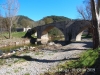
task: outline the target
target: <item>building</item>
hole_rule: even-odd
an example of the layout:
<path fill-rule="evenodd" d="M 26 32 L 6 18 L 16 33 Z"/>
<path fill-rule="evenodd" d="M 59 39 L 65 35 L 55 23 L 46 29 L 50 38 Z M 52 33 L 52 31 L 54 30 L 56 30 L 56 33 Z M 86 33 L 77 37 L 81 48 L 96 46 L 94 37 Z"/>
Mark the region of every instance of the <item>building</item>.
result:
<path fill-rule="evenodd" d="M 28 27 L 26 28 L 16 28 L 16 31 L 19 32 L 26 32 L 30 29 L 32 28 Z"/>

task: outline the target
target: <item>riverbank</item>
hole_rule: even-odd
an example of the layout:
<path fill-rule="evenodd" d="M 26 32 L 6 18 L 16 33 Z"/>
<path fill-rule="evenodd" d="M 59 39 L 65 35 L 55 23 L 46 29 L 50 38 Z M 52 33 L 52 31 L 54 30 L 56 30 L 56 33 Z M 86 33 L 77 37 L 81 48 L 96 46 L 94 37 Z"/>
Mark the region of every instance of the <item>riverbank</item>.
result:
<path fill-rule="evenodd" d="M 92 42 L 75 42 L 77 43 L 72 43 L 68 45 L 62 46 L 58 44 L 54 45 L 50 45 L 42 46 L 35 51 L 29 51 L 24 53 L 24 52 L 18 55 L 15 55 L 12 57 L 4 60 L 7 60 L 4 62 L 8 62 L 4 65 L 1 65 L 0 68 L 0 73 L 1 73 L 0 75 L 26 75 L 24 74 L 31 75 L 40 75 L 40 74 L 51 70 L 56 66 L 60 64 L 73 58 L 77 58 L 79 54 L 88 49 L 92 47 Z"/>
<path fill-rule="evenodd" d="M 30 39 L 24 38 L 11 38 L 13 39 L 8 39 L 0 40 L 0 48 L 4 47 L 13 46 L 17 46 L 21 45 L 28 44 L 30 43 Z"/>

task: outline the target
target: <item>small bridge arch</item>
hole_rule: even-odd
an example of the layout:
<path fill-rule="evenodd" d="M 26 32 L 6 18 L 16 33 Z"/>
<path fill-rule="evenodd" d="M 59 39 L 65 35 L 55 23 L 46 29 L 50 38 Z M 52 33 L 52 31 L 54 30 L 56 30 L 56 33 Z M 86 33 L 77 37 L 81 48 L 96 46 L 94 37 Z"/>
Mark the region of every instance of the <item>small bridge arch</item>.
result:
<path fill-rule="evenodd" d="M 87 25 L 85 26 L 79 30 L 79 31 L 76 37 L 76 41 L 81 41 L 82 33 L 83 35 L 84 30 L 91 28 L 92 30 L 92 26 L 91 25 Z M 92 33 L 92 32 L 91 31 L 91 33 Z"/>
<path fill-rule="evenodd" d="M 50 35 L 48 38 L 48 33 L 51 29 L 56 28 L 58 31 L 59 29 L 59 33 L 60 31 L 64 37 L 64 41 L 65 40 L 64 29 L 64 28 L 53 26 L 49 25 L 51 26 L 44 27 L 44 28 L 41 35 L 41 39 L 45 39 L 43 40 L 48 42 L 50 39 Z M 55 34 L 55 36 L 56 36 L 56 35 Z M 51 36 L 51 38 L 52 38 L 52 37 Z M 58 39 L 58 41 L 59 41 L 59 40 Z"/>
<path fill-rule="evenodd" d="M 43 39 L 42 37 L 46 35 L 47 35 L 47 36 L 43 38 L 48 40 L 49 40 L 48 34 L 48 30 L 49 31 L 53 28 L 55 27 L 62 32 L 65 37 L 65 23 L 64 25 L 65 21 L 62 22 L 50 23 L 51 24 L 42 25 L 41 29 L 40 27 L 41 30 L 37 32 L 38 37 L 37 35 L 37 38 L 38 42 L 40 38 L 42 40 Z M 41 34 L 38 35 L 39 32 Z"/>

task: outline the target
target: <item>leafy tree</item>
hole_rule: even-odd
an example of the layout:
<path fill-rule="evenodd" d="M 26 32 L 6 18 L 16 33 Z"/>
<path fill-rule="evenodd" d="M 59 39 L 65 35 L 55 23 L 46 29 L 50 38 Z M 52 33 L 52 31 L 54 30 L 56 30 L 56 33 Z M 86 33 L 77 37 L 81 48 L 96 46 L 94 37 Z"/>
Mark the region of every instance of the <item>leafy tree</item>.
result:
<path fill-rule="evenodd" d="M 68 18 L 63 16 L 59 16 L 51 15 L 53 16 L 48 16 L 43 18 L 42 20 L 45 20 L 46 18 L 50 18 L 54 21 L 52 22 L 58 22 L 67 20 L 66 21 L 72 20 Z"/>
<path fill-rule="evenodd" d="M 18 17 L 17 25 L 18 24 L 22 23 L 21 22 L 21 20 L 25 19 L 31 21 L 33 21 L 34 23 L 34 21 L 26 16 L 21 15 L 19 15 L 15 17 Z"/>
<path fill-rule="evenodd" d="M 36 22 L 35 25 L 36 26 L 38 26 L 45 25 L 45 21 L 41 20 L 40 20 Z"/>
<path fill-rule="evenodd" d="M 49 17 L 45 18 L 42 20 L 46 23 L 45 24 L 53 23 L 53 19 L 51 18 L 47 18 Z"/>
<path fill-rule="evenodd" d="M 26 20 L 27 19 L 22 19 L 20 25 L 21 23 L 21 26 L 26 28 L 30 25 L 30 21 Z"/>

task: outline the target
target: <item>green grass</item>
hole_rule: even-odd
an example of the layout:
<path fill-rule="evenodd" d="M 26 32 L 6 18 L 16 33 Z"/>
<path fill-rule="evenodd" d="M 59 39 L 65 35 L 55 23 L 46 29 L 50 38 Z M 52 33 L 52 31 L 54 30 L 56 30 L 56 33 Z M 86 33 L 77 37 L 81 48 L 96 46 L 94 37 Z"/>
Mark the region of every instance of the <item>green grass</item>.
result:
<path fill-rule="evenodd" d="M 80 54 L 80 58 L 77 60 L 68 60 L 64 63 L 60 63 L 56 68 L 55 70 L 57 70 L 57 72 L 64 71 L 68 70 L 66 69 L 79 68 L 87 68 L 92 67 L 95 63 L 97 59 L 99 56 L 100 48 L 99 48 L 95 50 L 90 49 Z M 50 71 L 46 73 L 49 75 L 55 75 L 55 72 Z M 43 74 L 42 74 L 40 75 L 45 75 Z M 53 70 L 54 70 L 54 69 L 53 68 Z"/>
<path fill-rule="evenodd" d="M 20 38 L 25 35 L 26 32 L 14 32 L 10 35 L 12 35 L 12 37 Z"/>
<path fill-rule="evenodd" d="M 26 34 L 26 32 L 13 32 L 12 35 L 12 37 L 20 38 Z M 34 34 L 31 36 L 36 38 L 34 35 Z"/>
<path fill-rule="evenodd" d="M 82 38 L 92 38 L 92 35 L 88 35 L 88 37 L 85 33 L 84 35 L 83 33 Z"/>
<path fill-rule="evenodd" d="M 43 55 L 43 52 L 36 52 L 35 55 Z"/>
<path fill-rule="evenodd" d="M 4 65 L 2 64 L 6 63 L 6 60 L 4 59 L 0 59 L 0 65 Z"/>
<path fill-rule="evenodd" d="M 80 58 L 77 60 L 66 61 L 64 64 L 60 65 L 59 64 L 59 68 L 65 69 L 70 68 L 79 68 L 90 67 L 94 64 L 96 60 L 99 56 L 98 51 L 99 53 L 100 49 L 93 50 L 89 49 L 91 50 L 88 50 L 81 54 Z"/>
<path fill-rule="evenodd" d="M 23 75 L 30 75 L 30 73 L 26 73 Z"/>
<path fill-rule="evenodd" d="M 12 32 L 11 35 L 12 37 L 19 38 L 23 37 L 26 33 L 27 32 Z M 4 36 L 8 37 L 10 35 L 6 32 L 1 35 Z M 34 35 L 34 34 L 31 36 L 36 38 Z"/>
<path fill-rule="evenodd" d="M 16 73 L 20 71 L 17 69 L 14 70 L 15 74 Z"/>
<path fill-rule="evenodd" d="M 25 35 L 26 32 L 12 32 L 11 35 L 11 37 L 20 38 Z M 5 37 L 4 36 L 8 37 L 9 35 L 9 33 L 5 32 L 3 33 L 2 33 L 1 37 Z"/>
<path fill-rule="evenodd" d="M 19 59 L 14 61 L 14 63 L 16 63 L 25 62 L 26 60 L 22 58 Z"/>

